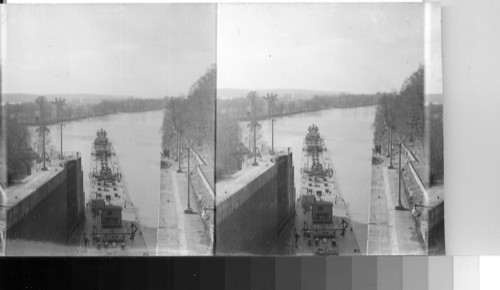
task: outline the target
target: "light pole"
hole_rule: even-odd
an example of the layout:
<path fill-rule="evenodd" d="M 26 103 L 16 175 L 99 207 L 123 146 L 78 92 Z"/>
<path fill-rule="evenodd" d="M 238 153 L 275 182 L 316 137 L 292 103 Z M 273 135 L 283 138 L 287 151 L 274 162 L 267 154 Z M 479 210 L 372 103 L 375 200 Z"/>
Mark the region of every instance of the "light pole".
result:
<path fill-rule="evenodd" d="M 274 152 L 274 124 L 277 120 L 273 118 L 272 121 L 272 146 L 271 155 L 272 155 L 276 154 Z"/>
<path fill-rule="evenodd" d="M 174 126 L 172 124 L 172 127 L 174 131 L 175 135 L 176 133 L 177 143 L 177 153 L 178 151 L 178 143 L 179 145 L 178 140 L 178 133 Z M 176 152 L 175 157 L 175 161 L 178 161 L 178 155 Z"/>
<path fill-rule="evenodd" d="M 254 134 L 254 161 L 252 165 L 254 166 L 258 166 L 258 164 L 256 160 L 256 132 L 257 122 L 258 121 L 254 120 L 253 128 Z"/>
<path fill-rule="evenodd" d="M 42 146 L 43 150 L 42 152 L 43 156 L 43 165 L 42 169 L 43 171 L 47 171 L 48 170 L 46 166 L 46 160 L 45 143 L 45 131 L 46 129 L 45 124 L 42 123 L 42 136 L 43 142 Z"/>
<path fill-rule="evenodd" d="M 388 168 L 391 169 L 395 168 L 393 167 L 392 156 L 392 129 L 390 126 L 389 130 L 391 131 L 389 131 L 390 147 L 389 145 L 390 164 Z"/>
<path fill-rule="evenodd" d="M 386 156 L 387 158 L 390 157 L 390 140 L 388 136 L 387 139 L 387 154 Z M 389 127 L 386 123 L 386 129 L 389 130 Z"/>
<path fill-rule="evenodd" d="M 41 96 L 37 98 L 35 102 L 40 105 L 40 112 L 41 124 L 39 129 L 42 135 L 42 142 L 43 142 L 42 146 L 42 150 L 43 166 L 41 170 L 46 171 L 48 170 L 45 163 L 45 132 L 47 129 L 45 125 L 44 118 L 44 109 L 45 97 Z"/>
<path fill-rule="evenodd" d="M 180 146 L 179 141 L 179 131 L 177 131 L 177 154 L 178 168 L 177 172 L 180 173 L 182 173 L 181 164 Z"/>
<path fill-rule="evenodd" d="M 185 210 L 184 209 L 184 213 L 188 214 L 192 214 L 193 212 L 193 211 L 190 206 L 190 156 L 191 151 L 190 146 L 187 147 L 188 153 L 188 166 L 187 173 L 188 181 L 187 179 L 188 184 L 187 197 L 187 206 Z"/>
<path fill-rule="evenodd" d="M 398 180 L 399 178 L 398 185 L 398 192 L 399 194 L 398 203 L 395 207 L 396 210 L 404 210 L 404 207 L 401 202 L 401 151 L 402 145 L 400 141 L 399 146 L 399 165 Z"/>
<path fill-rule="evenodd" d="M 60 135 L 61 141 L 61 150 L 60 159 L 63 159 L 63 136 L 62 132 L 63 130 L 63 126 L 65 126 L 62 122 L 60 125 L 60 133 L 61 137 Z"/>

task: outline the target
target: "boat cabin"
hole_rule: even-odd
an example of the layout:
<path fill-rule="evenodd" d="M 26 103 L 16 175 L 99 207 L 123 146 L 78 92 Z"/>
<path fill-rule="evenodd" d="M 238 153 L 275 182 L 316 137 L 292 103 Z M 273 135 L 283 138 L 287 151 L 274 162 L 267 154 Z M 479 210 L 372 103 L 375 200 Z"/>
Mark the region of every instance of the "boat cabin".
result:
<path fill-rule="evenodd" d="M 105 205 L 103 209 L 101 211 L 101 222 L 102 228 L 121 228 L 122 226 L 121 221 L 122 223 L 122 208 L 121 206 L 109 205 Z"/>
<path fill-rule="evenodd" d="M 313 224 L 329 224 L 333 223 L 332 214 L 333 203 L 332 202 L 322 201 L 316 201 L 315 203 L 311 204 L 312 210 L 312 218 Z"/>

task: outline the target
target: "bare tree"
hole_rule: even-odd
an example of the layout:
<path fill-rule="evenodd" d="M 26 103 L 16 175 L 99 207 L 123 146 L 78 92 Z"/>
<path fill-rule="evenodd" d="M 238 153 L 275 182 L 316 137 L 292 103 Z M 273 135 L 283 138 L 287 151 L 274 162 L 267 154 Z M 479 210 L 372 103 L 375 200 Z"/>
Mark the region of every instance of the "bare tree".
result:
<path fill-rule="evenodd" d="M 251 103 L 252 119 L 250 123 L 249 124 L 251 131 L 253 131 L 253 142 L 254 140 L 253 149 L 254 161 L 252 165 L 257 166 L 258 164 L 256 160 L 256 143 L 257 137 L 256 135 L 257 127 L 260 127 L 260 125 L 257 121 L 256 114 L 256 104 L 258 96 L 257 92 L 253 91 L 252 91 L 248 93 L 247 97 L 250 101 Z"/>
<path fill-rule="evenodd" d="M 9 177 L 11 175 L 11 171 L 16 171 L 22 166 L 29 166 L 29 164 L 24 162 L 23 156 L 29 147 L 30 141 L 30 134 L 28 129 L 25 125 L 21 124 L 14 118 L 6 120 L 7 141 L 6 148 L 7 154 L 7 164 L 9 173 Z M 8 179 L 8 183 L 10 183 L 10 177 Z M 27 171 L 29 172 L 29 168 Z"/>
<path fill-rule="evenodd" d="M 278 99 L 278 94 L 274 93 L 267 93 L 266 96 L 262 97 L 267 101 L 268 105 L 268 117 L 271 117 L 271 110 L 273 106 L 275 106 Z"/>
<path fill-rule="evenodd" d="M 39 96 L 35 101 L 40 107 L 40 126 L 37 130 L 42 136 L 43 140 L 42 145 L 43 150 L 42 153 L 43 162 L 43 166 L 42 170 L 47 170 L 47 168 L 45 162 L 46 158 L 45 145 L 45 132 L 49 131 L 45 124 L 44 115 L 44 105 L 47 99 L 43 96 Z"/>
<path fill-rule="evenodd" d="M 60 120 L 60 114 L 62 110 L 62 108 L 66 103 L 66 99 L 62 98 L 55 98 L 51 103 L 55 105 L 56 107 L 56 114 L 57 122 L 61 121 Z"/>

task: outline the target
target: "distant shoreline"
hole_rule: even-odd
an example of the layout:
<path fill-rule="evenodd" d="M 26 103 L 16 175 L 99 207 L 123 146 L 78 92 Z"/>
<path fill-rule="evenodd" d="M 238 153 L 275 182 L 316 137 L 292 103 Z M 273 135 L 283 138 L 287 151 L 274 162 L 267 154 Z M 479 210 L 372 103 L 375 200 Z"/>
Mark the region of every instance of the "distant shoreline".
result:
<path fill-rule="evenodd" d="M 371 104 L 369 105 L 364 105 L 348 107 L 334 107 L 318 109 L 308 110 L 303 111 L 280 114 L 268 116 L 262 116 L 256 117 L 257 121 L 267 120 L 271 118 L 280 117 L 284 117 L 305 113 L 317 112 L 320 111 L 334 109 L 352 109 L 366 107 L 370 107 L 375 106 L 377 105 Z M 247 117 L 243 118 L 230 118 L 230 119 L 241 122 L 242 121 L 250 121 L 253 119 L 250 117 Z"/>
<path fill-rule="evenodd" d="M 63 120 L 57 121 L 50 121 L 46 122 L 46 125 L 53 125 L 61 123 L 66 123 L 74 121 L 78 121 L 80 120 L 94 118 L 108 116 L 122 114 L 127 113 L 125 114 L 132 113 L 142 113 L 156 111 L 164 110 L 164 108 L 160 108 L 162 109 L 155 109 L 142 111 L 132 112 L 117 112 L 106 114 L 100 115 L 88 116 L 70 119 Z M 40 122 L 27 122 L 25 123 L 21 123 L 27 126 L 36 126 L 40 125 Z"/>

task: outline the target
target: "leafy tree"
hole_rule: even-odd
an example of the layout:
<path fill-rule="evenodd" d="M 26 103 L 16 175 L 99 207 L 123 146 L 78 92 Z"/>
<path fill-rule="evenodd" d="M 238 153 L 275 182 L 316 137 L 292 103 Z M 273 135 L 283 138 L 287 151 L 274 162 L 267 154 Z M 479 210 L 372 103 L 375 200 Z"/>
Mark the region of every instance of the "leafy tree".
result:
<path fill-rule="evenodd" d="M 392 147 L 391 141 L 389 137 L 389 131 L 396 129 L 396 114 L 395 112 L 398 106 L 397 103 L 397 95 L 394 93 L 383 93 L 380 97 L 376 109 L 376 113 L 374 123 L 373 125 L 375 134 L 375 144 L 381 144 L 384 139 L 388 140 L 388 148 Z"/>
<path fill-rule="evenodd" d="M 212 65 L 203 76 L 198 79 L 191 87 L 187 99 L 188 110 L 190 118 L 191 124 L 190 128 L 192 132 L 190 138 L 200 145 L 207 142 L 211 143 L 213 148 L 215 128 L 215 108 L 216 82 L 216 69 L 215 65 Z"/>
<path fill-rule="evenodd" d="M 6 124 L 7 157 L 7 161 L 9 176 L 11 176 L 22 167 L 30 166 L 30 162 L 26 163 L 25 154 L 29 147 L 30 141 L 30 133 L 28 129 L 25 124 L 21 124 L 14 118 L 10 119 L 7 119 Z"/>
<path fill-rule="evenodd" d="M 220 179 L 223 175 L 232 173 L 238 169 L 238 163 L 242 155 L 239 153 L 244 151 L 241 150 L 241 129 L 237 121 L 228 118 L 223 115 L 217 115 L 217 131 L 216 162 L 216 180 Z"/>
<path fill-rule="evenodd" d="M 216 68 L 213 64 L 202 77 L 193 83 L 187 97 L 178 97 L 166 98 L 167 102 L 162 128 L 163 133 L 162 137 L 162 141 L 164 149 L 175 146 L 175 132 L 179 132 L 183 139 L 191 144 L 204 148 L 209 151 L 206 155 L 213 156 L 214 152 L 215 124 L 215 89 Z"/>
<path fill-rule="evenodd" d="M 416 140 L 424 140 L 425 123 L 424 100 L 424 70 L 423 66 L 420 66 L 417 71 L 407 78 L 403 84 L 400 93 L 400 100 L 398 103 L 398 107 L 396 112 L 398 121 L 397 126 L 398 131 L 404 134 L 408 141 L 413 142 Z"/>

